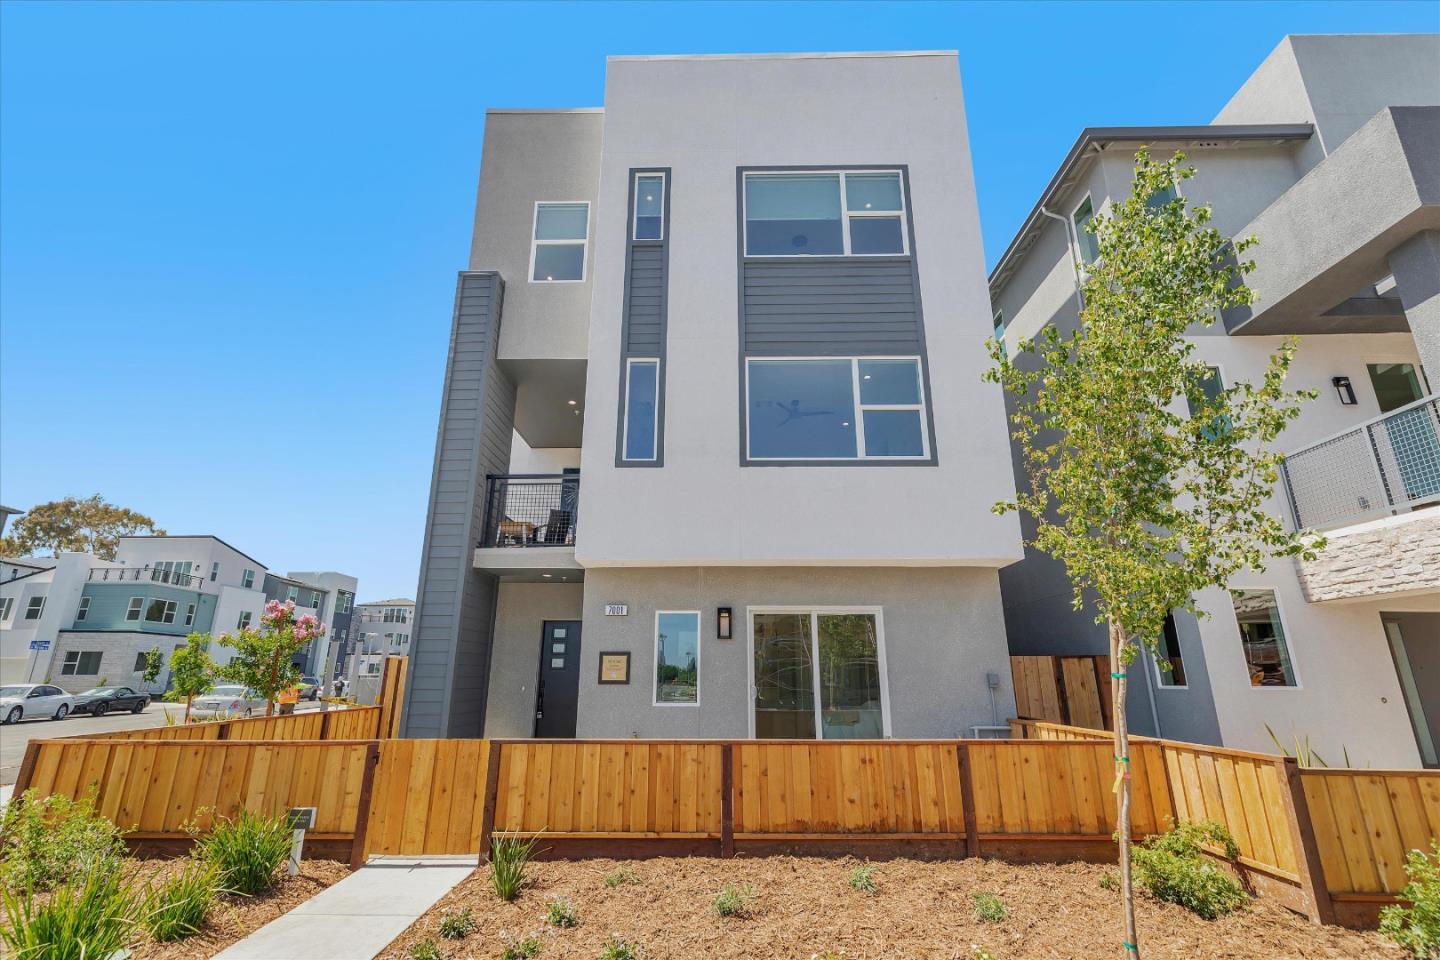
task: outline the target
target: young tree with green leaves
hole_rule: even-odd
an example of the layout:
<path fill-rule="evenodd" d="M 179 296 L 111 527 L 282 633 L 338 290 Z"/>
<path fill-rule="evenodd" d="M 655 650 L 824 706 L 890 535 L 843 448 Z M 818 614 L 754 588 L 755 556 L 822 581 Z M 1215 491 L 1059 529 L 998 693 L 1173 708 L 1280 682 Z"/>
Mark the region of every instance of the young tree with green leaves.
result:
<path fill-rule="evenodd" d="M 155 646 L 144 654 L 145 667 L 142 673 L 142 679 L 148 685 L 152 685 L 157 681 L 165 661 L 163 652 L 159 646 Z"/>
<path fill-rule="evenodd" d="M 63 551 L 91 553 L 103 559 L 114 560 L 119 537 L 138 534 L 165 535 L 149 516 L 108 503 L 96 494 L 84 499 L 70 497 L 37 505 L 13 522 L 10 534 L 0 538 L 0 554 L 8 556 L 39 555 L 42 551 L 56 557 Z"/>
<path fill-rule="evenodd" d="M 172 691 L 185 702 L 184 722 L 189 723 L 193 698 L 209 692 L 214 686 L 218 670 L 208 652 L 211 640 L 208 634 L 192 633 L 187 636 L 185 645 L 174 650 L 170 657 Z"/>
<path fill-rule="evenodd" d="M 1076 610 L 1094 602 L 1097 622 L 1108 626 L 1113 705 L 1119 855 L 1123 888 L 1126 956 L 1139 958 L 1131 877 L 1129 738 L 1126 711 L 1129 666 L 1142 651 L 1163 664 L 1157 645 L 1168 613 L 1179 608 L 1200 615 L 1195 594 L 1209 587 L 1222 587 L 1242 569 L 1262 569 L 1272 557 L 1313 554 L 1319 539 L 1286 530 L 1280 518 L 1266 510 L 1282 458 L 1268 448 L 1314 392 L 1287 392 L 1283 385 L 1297 345 L 1293 338 L 1277 348 L 1259 383 L 1235 382 L 1207 396 L 1208 369 L 1185 334 L 1216 322 L 1222 309 L 1253 302 L 1254 294 L 1241 280 L 1254 264 L 1240 259 L 1255 240 L 1230 241 L 1211 226 L 1209 207 L 1190 207 L 1172 188 L 1194 174 L 1181 153 L 1162 163 L 1140 150 L 1131 194 L 1089 223 L 1100 253 L 1081 279 L 1082 306 L 1078 328 L 1066 335 L 1051 326 L 1009 356 L 995 340 L 988 347 L 996 364 L 985 376 L 1013 395 L 1012 434 L 1021 448 L 1031 484 L 1013 500 L 996 504 L 996 512 L 1022 511 L 1036 522 L 1031 545 L 1064 563 L 1073 586 Z"/>
<path fill-rule="evenodd" d="M 311 613 L 296 618 L 294 601 L 281 602 L 269 601 L 261 615 L 258 629 L 245 628 L 234 635 L 223 636 L 222 641 L 236 650 L 234 657 L 221 668 L 222 675 L 229 680 L 254 690 L 266 699 L 266 716 L 273 715 L 275 699 L 280 692 L 298 685 L 302 672 L 293 662 L 294 655 L 316 638 L 325 635 L 325 629 Z"/>

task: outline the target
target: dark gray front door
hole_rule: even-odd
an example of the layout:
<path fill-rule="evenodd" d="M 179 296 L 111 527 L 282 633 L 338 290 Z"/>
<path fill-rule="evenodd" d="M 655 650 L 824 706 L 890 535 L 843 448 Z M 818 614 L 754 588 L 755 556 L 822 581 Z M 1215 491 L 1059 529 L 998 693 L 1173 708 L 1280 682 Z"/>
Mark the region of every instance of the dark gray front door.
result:
<path fill-rule="evenodd" d="M 580 664 L 581 625 L 580 621 L 547 621 L 543 624 L 536 712 L 535 733 L 536 738 L 573 738 L 576 734 L 577 695 Z"/>

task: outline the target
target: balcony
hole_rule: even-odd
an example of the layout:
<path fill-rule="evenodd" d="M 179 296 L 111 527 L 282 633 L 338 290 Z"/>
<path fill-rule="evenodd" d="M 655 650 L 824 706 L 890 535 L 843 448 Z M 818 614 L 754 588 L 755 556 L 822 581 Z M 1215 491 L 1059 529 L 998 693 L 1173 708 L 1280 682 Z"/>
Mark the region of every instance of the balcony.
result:
<path fill-rule="evenodd" d="M 1440 501 L 1440 398 L 1430 396 L 1287 455 L 1282 466 L 1282 479 L 1296 529 L 1330 529 L 1405 512 Z"/>
<path fill-rule="evenodd" d="M 192 575 L 165 568 L 145 566 L 140 567 L 90 568 L 87 579 L 91 582 L 144 582 L 170 585 L 197 590 L 201 589 L 205 579 L 200 576 Z"/>
<path fill-rule="evenodd" d="M 576 474 L 488 475 L 486 506 L 482 533 L 475 552 L 475 567 L 512 579 L 555 579 L 578 580 L 580 569 L 574 558 L 580 477 Z"/>

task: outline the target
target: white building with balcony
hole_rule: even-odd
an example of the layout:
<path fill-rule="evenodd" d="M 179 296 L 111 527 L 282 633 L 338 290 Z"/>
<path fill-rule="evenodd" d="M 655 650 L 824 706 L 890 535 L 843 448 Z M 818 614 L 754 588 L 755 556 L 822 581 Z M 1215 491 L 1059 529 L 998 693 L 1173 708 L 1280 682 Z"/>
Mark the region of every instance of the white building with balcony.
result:
<path fill-rule="evenodd" d="M 1435 396 L 1440 360 L 1440 35 L 1419 36 L 1297 36 L 1285 38 L 1208 126 L 1090 128 L 1083 131 L 989 278 L 996 329 L 1012 347 L 1052 323 L 1067 332 L 1077 324 L 1078 272 L 1095 251 L 1083 223 L 1130 193 L 1136 148 L 1147 143 L 1158 157 L 1183 149 L 1198 174 L 1178 187 L 1189 203 L 1212 205 L 1215 226 L 1230 237 L 1257 236 L 1256 270 L 1246 278 L 1259 300 L 1193 336 L 1196 356 L 1212 364 L 1218 383 L 1257 379 L 1284 336 L 1302 337 L 1287 386 L 1320 392 L 1278 441 L 1287 463 L 1270 507 L 1295 527 L 1324 530 L 1330 543 L 1316 562 L 1278 561 L 1197 598 L 1206 618 L 1176 614 L 1160 643 L 1176 669 L 1166 675 L 1142 662 L 1129 717 L 1136 731 L 1243 748 L 1274 750 L 1267 724 L 1285 744 L 1307 740 L 1328 761 L 1388 767 L 1436 766 L 1440 735 L 1440 421 Z M 1017 655 L 1104 654 L 1108 644 L 1092 613 L 1071 610 L 1071 586 L 1058 564 L 1027 549 L 1025 561 L 1001 572 L 1011 652 Z"/>

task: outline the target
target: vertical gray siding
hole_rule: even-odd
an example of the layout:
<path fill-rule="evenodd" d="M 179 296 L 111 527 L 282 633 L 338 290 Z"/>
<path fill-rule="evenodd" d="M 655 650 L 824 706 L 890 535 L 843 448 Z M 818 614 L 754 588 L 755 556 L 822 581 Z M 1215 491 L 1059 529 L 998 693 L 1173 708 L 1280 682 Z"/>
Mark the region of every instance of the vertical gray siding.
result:
<path fill-rule="evenodd" d="M 498 580 L 473 568 L 473 551 L 484 518 L 487 473 L 504 473 L 508 469 L 516 389 L 495 363 L 504 283 L 495 272 L 463 272 L 459 278 L 441 410 L 411 644 L 410 669 L 402 728 L 407 737 L 482 736 Z"/>

